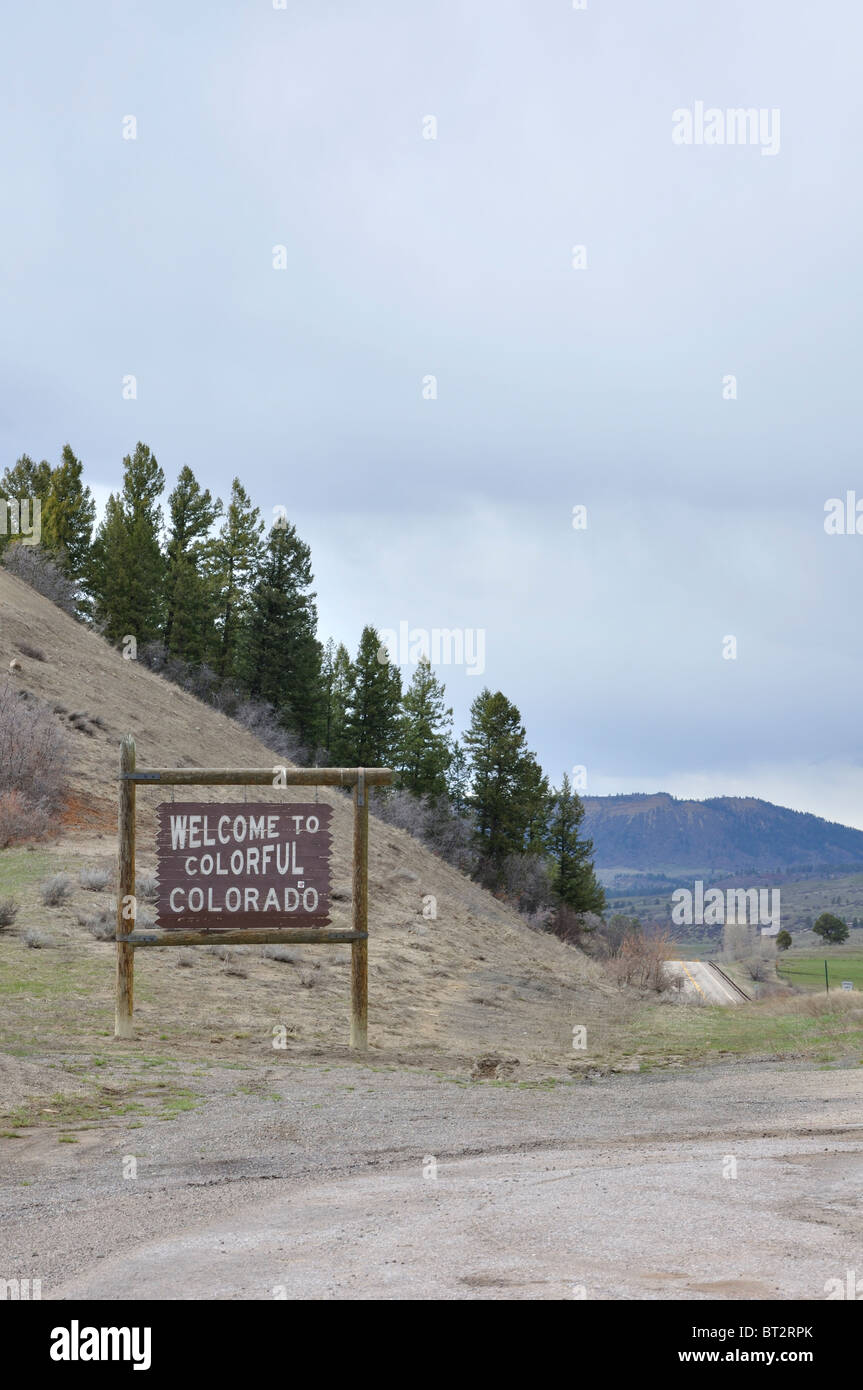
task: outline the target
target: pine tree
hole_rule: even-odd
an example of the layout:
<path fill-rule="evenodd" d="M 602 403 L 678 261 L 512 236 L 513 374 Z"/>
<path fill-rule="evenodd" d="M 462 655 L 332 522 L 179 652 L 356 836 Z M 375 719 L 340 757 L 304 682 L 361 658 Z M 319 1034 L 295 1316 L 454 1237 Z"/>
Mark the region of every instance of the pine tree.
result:
<path fill-rule="evenodd" d="M 322 648 L 316 637 L 317 617 L 309 546 L 298 537 L 294 525 L 278 521 L 271 531 L 259 562 L 249 600 L 248 619 L 237 669 L 254 696 L 273 704 L 285 726 L 296 731 L 306 746 L 314 751 L 321 741 L 324 718 L 321 668 Z"/>
<path fill-rule="evenodd" d="M 192 554 L 179 554 L 170 561 L 170 593 L 172 604 L 172 615 L 169 646 L 167 628 L 163 639 L 169 654 L 196 668 L 207 662 L 212 652 L 214 637 L 213 625 L 216 607 L 216 599 L 210 575 L 202 570 L 200 561 Z"/>
<path fill-rule="evenodd" d="M 593 841 L 580 839 L 579 831 L 585 812 L 581 799 L 571 787 L 568 776 L 564 773 L 560 790 L 554 795 L 554 803 L 549 829 L 548 846 L 553 863 L 552 887 L 558 901 L 580 914 L 591 912 L 601 914 L 605 906 L 605 892 L 596 877 L 592 860 Z"/>
<path fill-rule="evenodd" d="M 521 781 L 525 812 L 524 853 L 541 855 L 546 852 L 549 834 L 549 819 L 552 810 L 553 800 L 548 781 L 533 754 L 528 754 L 523 765 Z"/>
<path fill-rule="evenodd" d="M 179 475 L 176 486 L 168 499 L 170 523 L 166 550 L 164 640 L 167 651 L 192 664 L 199 664 L 204 660 L 211 645 L 216 601 L 211 571 L 206 562 L 212 548 L 209 533 L 216 519 L 223 514 L 221 500 L 213 500 L 209 490 L 202 490 L 189 466 L 184 466 Z"/>
<path fill-rule="evenodd" d="M 346 713 L 341 766 L 391 766 L 398 744 L 401 683 L 399 670 L 389 662 L 379 636 L 373 627 L 367 625 L 362 632 L 356 661 L 353 668 L 353 681 Z"/>
<path fill-rule="evenodd" d="M 155 639 L 161 632 L 164 565 L 160 544 L 162 517 L 159 500 L 165 484 L 164 473 L 148 447 L 139 441 L 133 455 L 124 457 L 124 480 L 120 496 L 110 495 L 104 519 L 98 530 L 91 549 L 88 582 L 94 598 L 95 616 L 104 625 L 105 635 L 113 642 L 132 634 L 140 645 Z"/>
<path fill-rule="evenodd" d="M 331 637 L 327 642 L 324 651 L 321 677 L 324 701 L 322 740 L 331 766 L 348 765 L 342 761 L 345 748 L 345 728 L 347 707 L 354 682 L 353 668 L 347 648 L 341 642 L 337 646 Z"/>
<path fill-rule="evenodd" d="M 26 528 L 29 533 L 34 526 L 34 500 L 39 500 L 43 516 L 50 486 L 51 466 L 45 459 L 37 465 L 29 455 L 23 454 L 14 465 L 6 469 L 0 482 L 0 499 L 8 503 L 14 501 L 20 507 L 23 502 L 27 501 Z M 0 530 L 0 554 L 6 545 L 16 540 L 11 520 L 4 515 L 1 519 L 6 523 Z M 16 524 L 23 524 L 23 519 L 15 511 Z"/>
<path fill-rule="evenodd" d="M 217 591 L 217 634 L 215 664 L 220 676 L 234 675 L 243 632 L 248 616 L 250 590 L 261 552 L 264 527 L 258 508 L 253 506 L 239 479 L 235 478 L 223 525 L 212 548 L 212 572 Z"/>
<path fill-rule="evenodd" d="M 509 855 L 524 853 L 528 828 L 535 813 L 535 760 L 527 749 L 525 732 L 518 709 L 500 692 L 493 693 L 486 688 L 475 699 L 471 708 L 471 723 L 464 740 L 470 764 L 472 790 L 469 802 L 475 814 L 475 840 L 480 859 L 480 876 L 494 886 L 501 881 L 504 861 Z"/>
<path fill-rule="evenodd" d="M 447 776 L 447 792 L 452 809 L 456 816 L 461 817 L 466 813 L 469 788 L 469 774 L 467 758 L 462 744 L 457 740 L 452 743 L 450 763 Z"/>
<path fill-rule="evenodd" d="M 42 543 L 53 555 L 58 564 L 74 582 L 80 583 L 88 573 L 92 534 L 96 511 L 96 507 L 89 488 L 82 481 L 83 466 L 67 443 L 62 449 L 62 462 L 51 471 L 42 517 Z"/>
<path fill-rule="evenodd" d="M 446 792 L 448 771 L 451 759 L 449 730 L 452 724 L 452 710 L 444 705 L 445 688 L 435 675 L 426 656 L 419 660 L 410 684 L 403 697 L 397 754 L 398 784 L 418 796 L 440 796 Z"/>

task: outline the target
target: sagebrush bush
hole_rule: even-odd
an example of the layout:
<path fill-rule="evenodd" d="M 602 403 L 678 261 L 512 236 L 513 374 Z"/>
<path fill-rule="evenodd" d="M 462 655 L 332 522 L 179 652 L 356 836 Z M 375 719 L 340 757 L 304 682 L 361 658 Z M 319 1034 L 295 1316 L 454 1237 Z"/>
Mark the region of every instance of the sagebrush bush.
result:
<path fill-rule="evenodd" d="M 43 881 L 39 886 L 39 892 L 42 902 L 47 906 L 58 906 L 67 900 L 73 888 L 73 880 L 68 874 L 58 873 Z"/>
<path fill-rule="evenodd" d="M 23 939 L 24 943 L 31 949 L 45 949 L 55 947 L 57 943 L 48 933 L 43 932 L 33 929 L 28 929 L 24 934 Z"/>
<path fill-rule="evenodd" d="M 47 658 L 41 649 L 27 642 L 18 642 L 15 644 L 18 651 L 22 653 L 25 657 L 41 662 L 45 662 Z"/>
<path fill-rule="evenodd" d="M 0 930 L 13 925 L 18 915 L 19 907 L 14 898 L 10 898 L 0 899 Z"/>
<path fill-rule="evenodd" d="M 263 958 L 273 960 L 277 962 L 296 965 L 301 963 L 301 958 L 295 953 L 280 945 L 268 945 L 261 948 L 261 954 Z"/>
<path fill-rule="evenodd" d="M 98 915 L 85 917 L 82 923 L 94 938 L 101 941 L 113 940 L 116 933 L 116 925 L 115 914 L 102 913 Z"/>
<path fill-rule="evenodd" d="M 136 880 L 136 894 L 139 899 L 147 901 L 154 901 L 157 895 L 158 889 L 158 882 L 156 876 L 150 873 L 142 873 L 137 875 Z"/>
<path fill-rule="evenodd" d="M 86 867 L 81 870 L 79 877 L 80 886 L 87 890 L 95 892 L 103 891 L 112 883 L 112 875 L 110 871 L 102 868 Z"/>

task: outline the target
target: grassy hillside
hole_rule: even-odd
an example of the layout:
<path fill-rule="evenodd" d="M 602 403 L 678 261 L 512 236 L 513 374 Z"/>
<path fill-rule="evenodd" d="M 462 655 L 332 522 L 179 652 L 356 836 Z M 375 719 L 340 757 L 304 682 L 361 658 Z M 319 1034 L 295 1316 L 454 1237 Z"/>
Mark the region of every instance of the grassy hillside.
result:
<path fill-rule="evenodd" d="M 520 917 L 402 831 L 372 819 L 370 839 L 370 1041 L 372 1048 L 397 1048 L 413 1053 L 431 1048 L 462 1057 L 492 1047 L 569 1058 L 573 1023 L 601 1014 L 601 997 L 612 992 L 599 967 L 549 935 L 532 932 Z M 136 737 L 139 766 L 271 766 L 282 760 L 238 725 L 118 652 L 0 568 L 0 672 L 16 657 L 23 669 L 12 678 L 20 688 L 47 702 L 66 731 L 71 789 L 50 855 L 75 877 L 84 864 L 113 866 L 116 849 L 116 775 L 119 739 L 128 731 Z M 169 1036 L 181 1048 L 186 1035 L 243 1034 L 270 1047 L 273 1021 L 286 1021 L 297 1046 L 342 1046 L 347 1036 L 349 947 L 297 948 L 295 965 L 265 959 L 257 948 L 244 948 L 228 963 L 196 947 L 189 968 L 179 968 L 177 949 L 139 951 L 135 959 L 140 1011 L 135 1018 L 142 1037 Z M 0 898 L 11 892 L 24 904 L 15 928 L 0 935 L 0 967 L 15 1007 L 0 1019 L 0 1039 L 24 1047 L 41 1012 L 19 979 L 43 980 L 58 965 L 57 1009 L 73 1036 L 112 1026 L 113 947 L 97 942 L 75 918 L 105 907 L 110 898 L 78 888 L 62 908 L 44 908 L 36 890 L 47 864 L 42 849 L 0 851 Z M 349 926 L 352 805 L 342 793 L 320 789 L 317 796 L 333 806 L 332 880 L 342 896 L 334 905 L 332 926 Z M 155 863 L 155 804 L 166 792 L 141 788 L 138 795 L 138 869 L 151 870 Z M 176 799 L 243 801 L 242 788 L 194 788 L 176 790 Z M 27 928 L 47 929 L 60 943 L 51 952 L 28 950 L 22 943 Z M 314 800 L 313 788 L 278 792 L 254 789 L 255 800 Z M 437 920 L 422 918 L 422 899 L 429 894 L 437 899 Z M 41 649 L 44 661 L 20 655 L 19 642 Z M 65 999 L 60 984 L 76 979 L 75 996 Z M 77 717 L 99 715 L 103 728 Z"/>

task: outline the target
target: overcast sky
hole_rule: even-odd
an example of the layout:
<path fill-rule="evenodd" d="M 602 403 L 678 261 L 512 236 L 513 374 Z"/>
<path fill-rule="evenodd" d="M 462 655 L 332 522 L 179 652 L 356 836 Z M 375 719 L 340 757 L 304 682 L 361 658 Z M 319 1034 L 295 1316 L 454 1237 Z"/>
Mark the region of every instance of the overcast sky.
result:
<path fill-rule="evenodd" d="M 681 795 L 753 794 L 861 827 L 861 535 L 826 535 L 824 502 L 863 488 L 861 460 L 861 9 L 851 0 L 589 0 L 582 11 L 567 0 L 284 0 L 154 0 L 74 6 L 52 0 L 8 12 L 0 61 L 0 324 L 0 468 L 24 451 L 56 461 L 69 440 L 101 500 L 120 483 L 121 457 L 144 439 L 173 481 L 184 463 L 223 497 L 238 473 L 268 518 L 282 505 L 312 547 L 322 629 L 355 649 L 361 626 L 483 630 L 485 672 L 440 668 L 460 726 L 484 683 L 514 699 L 549 777 L 585 765 L 589 794 L 662 789 Z M 729 108 L 756 108 L 767 122 L 750 143 L 675 143 L 671 134 L 700 101 L 721 135 Z M 587 507 L 586 529 L 573 529 L 573 507 Z M 123 399 L 125 377 L 136 377 L 137 399 Z"/>

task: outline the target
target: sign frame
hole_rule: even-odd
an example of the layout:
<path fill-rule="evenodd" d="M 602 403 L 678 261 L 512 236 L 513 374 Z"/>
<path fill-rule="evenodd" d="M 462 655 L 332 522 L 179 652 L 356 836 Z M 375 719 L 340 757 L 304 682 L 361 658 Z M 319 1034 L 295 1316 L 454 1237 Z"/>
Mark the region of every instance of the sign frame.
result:
<path fill-rule="evenodd" d="M 392 785 L 391 768 L 292 768 L 279 766 L 263 769 L 152 768 L 137 769 L 135 739 L 127 734 L 121 741 L 119 759 L 117 921 L 115 938 L 117 955 L 114 1037 L 133 1040 L 134 954 L 136 947 L 224 944 L 351 944 L 350 1048 L 355 1051 L 368 1049 L 368 787 Z M 135 852 L 137 787 L 162 786 L 266 786 L 273 789 L 290 786 L 353 787 L 352 929 L 273 927 L 269 928 L 215 927 L 196 930 L 158 927 L 138 929 L 135 924 L 136 894 Z M 126 916 L 126 905 L 132 903 L 132 915 Z"/>

